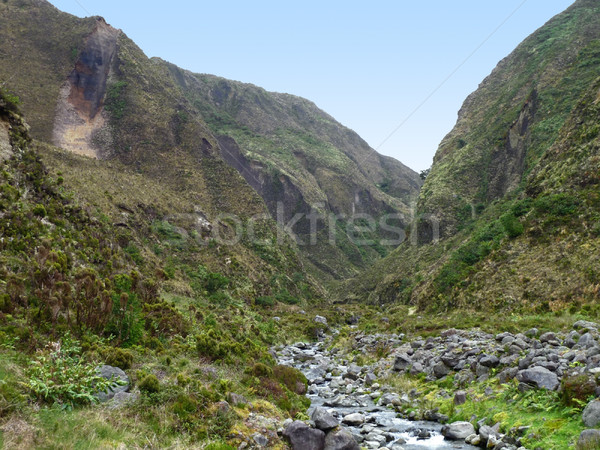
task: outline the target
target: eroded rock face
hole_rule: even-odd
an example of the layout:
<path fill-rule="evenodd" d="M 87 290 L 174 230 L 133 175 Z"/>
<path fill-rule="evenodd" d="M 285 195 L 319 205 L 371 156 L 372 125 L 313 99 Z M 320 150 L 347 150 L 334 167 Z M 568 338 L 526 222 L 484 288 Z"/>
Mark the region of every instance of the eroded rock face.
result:
<path fill-rule="evenodd" d="M 105 145 L 110 145 L 110 134 L 106 127 L 107 118 L 103 107 L 107 89 L 107 84 L 117 47 L 117 41 L 120 31 L 107 24 L 102 18 L 98 18 L 95 30 L 88 36 L 74 68 L 62 87 L 58 103 L 53 136 L 53 141 L 55 145 L 77 153 L 93 157 L 99 157 L 102 145 L 98 142 L 102 140 Z"/>
<path fill-rule="evenodd" d="M 8 130 L 4 123 L 0 122 L 0 164 L 10 158 L 13 154 L 12 146 L 11 145 Z"/>

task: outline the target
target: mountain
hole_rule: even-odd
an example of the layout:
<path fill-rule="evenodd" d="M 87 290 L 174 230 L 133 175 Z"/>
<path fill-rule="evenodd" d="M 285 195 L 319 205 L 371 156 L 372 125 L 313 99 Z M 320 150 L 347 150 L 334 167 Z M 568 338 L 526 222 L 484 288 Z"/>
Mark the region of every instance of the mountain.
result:
<path fill-rule="evenodd" d="M 323 280 L 350 277 L 390 250 L 377 243 L 390 233 L 378 226 L 364 233 L 375 243 L 369 246 L 358 245 L 347 235 L 357 227 L 342 218 L 330 228 L 328 215 L 368 214 L 377 220 L 388 214 L 397 214 L 396 223 L 404 226 L 410 220 L 411 204 L 422 184 L 417 174 L 397 161 L 378 154 L 354 132 L 344 127 L 309 101 L 289 95 L 268 92 L 260 88 L 207 75 L 193 74 L 157 58 L 149 59 L 122 31 L 114 29 L 100 17 L 81 19 L 62 13 L 43 0 L 10 0 L 0 4 L 0 78 L 22 100 L 21 107 L 37 140 L 104 161 L 117 161 L 170 190 L 194 197 L 195 206 L 209 221 L 226 214 L 239 215 L 242 220 L 268 212 L 281 226 L 291 223 L 298 240 L 297 247 L 314 275 Z M 319 245 L 307 245 L 311 231 L 311 213 L 320 215 L 315 227 Z M 170 211 L 183 214 L 194 214 L 194 206 L 184 211 Z"/>
<path fill-rule="evenodd" d="M 415 221 L 409 241 L 357 279 L 351 281 L 339 292 L 340 298 L 369 298 L 372 302 L 397 301 L 433 308 L 493 306 L 517 310 L 529 309 L 558 310 L 597 301 L 598 295 L 597 171 L 598 129 L 597 103 L 600 61 L 600 5 L 597 1 L 579 0 L 530 36 L 499 64 L 462 106 L 455 127 L 441 142 L 429 174 L 419 195 Z"/>

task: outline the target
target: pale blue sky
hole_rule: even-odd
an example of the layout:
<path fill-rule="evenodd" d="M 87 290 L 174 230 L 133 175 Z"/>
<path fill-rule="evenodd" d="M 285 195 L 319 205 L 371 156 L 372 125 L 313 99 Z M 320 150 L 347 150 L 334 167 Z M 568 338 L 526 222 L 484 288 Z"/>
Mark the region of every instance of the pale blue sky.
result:
<path fill-rule="evenodd" d="M 141 47 L 148 56 L 158 56 L 193 72 L 208 73 L 261 86 L 268 90 L 288 93 L 308 98 L 343 124 L 353 129 L 381 153 L 395 157 L 415 170 L 429 167 L 438 144 L 455 123 L 456 114 L 464 100 L 503 57 L 507 55 L 525 38 L 552 17 L 572 4 L 574 0 L 487 0 L 371 1 L 305 0 L 301 2 L 275 1 L 236 1 L 50 0 L 57 8 L 78 16 L 101 15 L 112 25 L 121 29 Z M 422 103 L 482 43 L 481 47 L 419 108 Z M 404 124 L 390 138 L 385 140 L 400 124 Z M 501 28 L 486 41 L 490 34 L 504 22 Z"/>

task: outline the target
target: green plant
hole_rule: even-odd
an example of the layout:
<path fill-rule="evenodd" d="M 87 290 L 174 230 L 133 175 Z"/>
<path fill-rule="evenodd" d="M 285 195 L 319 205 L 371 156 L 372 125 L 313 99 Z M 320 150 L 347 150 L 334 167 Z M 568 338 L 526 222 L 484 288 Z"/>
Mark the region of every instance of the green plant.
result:
<path fill-rule="evenodd" d="M 98 401 L 95 393 L 104 392 L 116 386 L 124 384 L 121 380 L 108 380 L 98 375 L 97 364 L 86 361 L 81 355 L 81 349 L 78 342 L 66 335 L 61 341 L 50 344 L 50 350 L 39 356 L 34 360 L 30 362 L 27 372 L 28 379 L 24 383 L 35 399 L 49 403 L 58 404 L 63 408 L 70 409 L 77 405 L 94 403 Z"/>
<path fill-rule="evenodd" d="M 151 374 L 144 377 L 140 382 L 138 386 L 141 391 L 148 393 L 157 393 L 160 389 L 160 385 L 159 381 L 155 375 Z"/>

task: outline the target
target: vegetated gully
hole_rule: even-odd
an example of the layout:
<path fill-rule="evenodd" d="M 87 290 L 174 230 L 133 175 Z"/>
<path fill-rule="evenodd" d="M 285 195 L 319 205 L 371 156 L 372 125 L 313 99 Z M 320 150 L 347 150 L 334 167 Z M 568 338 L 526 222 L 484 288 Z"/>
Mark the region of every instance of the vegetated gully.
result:
<path fill-rule="evenodd" d="M 397 417 L 396 411 L 374 402 L 387 390 L 363 376 L 365 371 L 354 365 L 347 365 L 326 349 L 324 341 L 310 344 L 300 343 L 277 349 L 278 363 L 298 368 L 309 380 L 308 396 L 311 401 L 309 416 L 316 407 L 325 407 L 345 427 L 352 433 L 359 444 L 368 448 L 386 447 L 393 450 L 448 449 L 474 449 L 478 448 L 459 441 L 446 441 L 441 433 L 442 424 L 428 421 L 411 421 Z M 363 416 L 365 422 L 344 423 L 344 417 L 357 412 Z"/>

